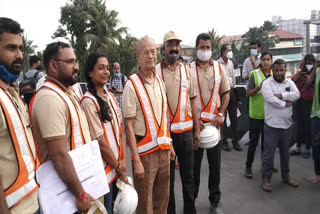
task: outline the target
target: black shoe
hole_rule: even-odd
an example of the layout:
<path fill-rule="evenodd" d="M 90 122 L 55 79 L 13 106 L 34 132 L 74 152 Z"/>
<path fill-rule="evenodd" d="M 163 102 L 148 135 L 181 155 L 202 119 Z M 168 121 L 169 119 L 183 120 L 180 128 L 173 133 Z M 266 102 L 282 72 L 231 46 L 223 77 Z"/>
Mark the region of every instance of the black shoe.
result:
<path fill-rule="evenodd" d="M 251 168 L 246 168 L 245 171 L 244 176 L 248 178 L 252 178 L 253 176 Z"/>
<path fill-rule="evenodd" d="M 278 173 L 280 171 L 278 169 L 274 168 L 272 169 L 272 173 Z"/>
<path fill-rule="evenodd" d="M 243 150 L 242 149 L 238 142 L 233 142 L 233 146 L 234 150 L 239 151 L 239 152 Z"/>
<path fill-rule="evenodd" d="M 225 151 L 231 151 L 231 149 L 227 142 L 226 142 L 222 144 L 222 149 Z"/>

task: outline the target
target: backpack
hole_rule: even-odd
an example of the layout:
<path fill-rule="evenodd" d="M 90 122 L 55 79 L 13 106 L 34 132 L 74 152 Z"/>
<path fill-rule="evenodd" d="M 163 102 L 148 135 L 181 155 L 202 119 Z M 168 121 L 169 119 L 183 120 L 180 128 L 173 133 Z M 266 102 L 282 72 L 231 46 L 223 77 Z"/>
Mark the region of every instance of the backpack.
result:
<path fill-rule="evenodd" d="M 36 71 L 32 78 L 27 78 L 25 74 L 23 76 L 23 80 L 19 83 L 20 95 L 30 94 L 31 93 L 35 92 L 36 88 L 37 81 L 37 77 L 40 71 Z"/>

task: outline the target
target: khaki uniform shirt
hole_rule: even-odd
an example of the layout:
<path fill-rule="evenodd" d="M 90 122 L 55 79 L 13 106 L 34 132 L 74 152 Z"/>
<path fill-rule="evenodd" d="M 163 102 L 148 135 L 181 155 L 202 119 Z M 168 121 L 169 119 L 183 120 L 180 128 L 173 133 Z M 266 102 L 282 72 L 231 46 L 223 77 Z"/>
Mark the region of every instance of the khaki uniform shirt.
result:
<path fill-rule="evenodd" d="M 51 140 L 66 139 L 65 150 L 70 152 L 71 148 L 71 120 L 69 110 L 67 105 L 63 99 L 54 91 L 48 88 L 44 88 L 39 90 L 34 100 L 32 112 L 32 123 L 39 150 L 41 163 L 49 160 L 47 148 L 45 141 Z M 85 115 L 78 102 L 75 94 L 72 87 L 66 88 L 59 82 L 53 78 L 47 77 L 47 79 L 59 86 L 72 101 L 79 116 L 82 131 L 85 142 L 87 143 L 91 141 L 87 120 Z"/>
<path fill-rule="evenodd" d="M 214 85 L 215 80 L 213 70 L 213 62 L 214 61 L 210 60 L 208 68 L 204 70 L 200 67 L 198 61 L 196 61 L 197 68 L 199 81 L 202 99 L 205 106 L 209 103 Z M 228 79 L 225 71 L 221 65 L 221 76 L 220 89 L 219 94 L 217 98 L 217 104 L 218 108 L 220 107 L 221 103 L 221 101 L 220 96 L 224 93 L 230 90 L 230 87 Z M 219 71 L 214 71 L 217 72 Z"/>
<path fill-rule="evenodd" d="M 169 68 L 167 62 L 163 59 L 161 62 L 161 67 L 162 69 L 164 82 L 166 87 L 168 103 L 171 112 L 173 116 L 174 116 L 177 110 L 180 97 L 179 98 L 180 93 L 181 83 L 180 84 L 181 77 L 180 72 L 182 64 L 178 64 L 178 65 L 174 71 Z M 189 67 L 185 65 L 187 75 L 188 83 L 188 95 L 186 108 L 189 116 L 192 117 L 191 106 L 190 99 L 194 98 L 196 97 L 196 93 L 194 87 L 193 79 L 191 75 L 191 71 Z"/>
<path fill-rule="evenodd" d="M 3 110 L 0 107 L 0 176 L 1 176 L 4 189 L 5 190 L 13 184 L 17 177 L 19 168 L 17 159 L 14 147 L 10 135 L 7 125 Z M 33 138 L 31 129 L 29 128 L 30 123 L 28 111 L 27 107 L 22 101 L 19 96 L 18 89 L 14 87 L 10 86 L 6 84 L 0 80 L 0 86 L 7 94 L 11 100 L 15 103 L 17 107 L 16 109 L 19 114 L 25 129 L 30 148 L 33 154 L 35 161 L 36 157 L 35 146 Z M 14 208 L 11 211 L 12 214 L 31 213 L 36 212 L 39 207 L 37 197 L 37 192 L 35 192 L 27 197 Z"/>
<path fill-rule="evenodd" d="M 101 123 L 100 115 L 99 115 L 95 104 L 93 100 L 90 98 L 85 97 L 82 101 L 81 103 L 88 121 L 89 128 L 91 136 L 92 139 L 96 139 L 100 137 L 102 135 L 104 135 L 104 131 L 103 127 Z M 112 119 L 111 123 L 113 128 L 115 132 L 116 139 L 119 143 L 120 137 L 120 128 L 117 121 L 117 115 L 113 108 L 109 99 L 113 99 L 110 96 L 110 98 L 106 96 L 101 98 L 109 105 Z"/>
<path fill-rule="evenodd" d="M 146 127 L 143 113 L 139 99 L 137 95 L 134 87 L 130 79 L 126 83 L 123 94 L 123 114 L 125 118 L 135 118 L 134 129 L 135 135 L 141 136 L 145 136 L 146 132 Z M 152 82 L 154 83 L 147 82 L 143 80 L 144 86 L 149 96 L 150 100 L 156 119 L 159 125 L 161 122 L 162 112 L 162 108 L 161 87 L 156 79 Z"/>

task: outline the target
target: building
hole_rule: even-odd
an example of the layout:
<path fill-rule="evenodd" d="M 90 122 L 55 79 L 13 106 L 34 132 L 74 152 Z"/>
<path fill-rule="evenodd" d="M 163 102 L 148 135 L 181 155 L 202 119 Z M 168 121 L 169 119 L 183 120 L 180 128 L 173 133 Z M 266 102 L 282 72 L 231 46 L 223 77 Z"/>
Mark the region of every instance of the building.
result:
<path fill-rule="evenodd" d="M 302 57 L 303 49 L 303 36 L 298 34 L 278 29 L 278 30 L 271 32 L 269 32 L 269 36 L 273 36 L 277 37 L 278 42 L 274 45 L 276 46 L 272 48 L 270 48 L 270 51 L 273 55 L 273 61 L 280 58 L 286 61 L 287 67 L 287 72 L 286 76 L 293 76 L 296 72 L 298 68 L 299 62 L 302 60 L 303 56 Z"/>
<path fill-rule="evenodd" d="M 272 19 L 272 23 L 278 27 L 278 29 L 286 31 L 293 33 L 299 34 L 303 36 L 303 55 L 306 55 L 308 53 L 312 53 L 316 58 L 320 58 L 320 11 L 318 10 L 312 10 L 311 12 L 311 16 L 309 20 L 297 19 L 293 19 L 283 20 L 281 16 L 273 16 Z"/>

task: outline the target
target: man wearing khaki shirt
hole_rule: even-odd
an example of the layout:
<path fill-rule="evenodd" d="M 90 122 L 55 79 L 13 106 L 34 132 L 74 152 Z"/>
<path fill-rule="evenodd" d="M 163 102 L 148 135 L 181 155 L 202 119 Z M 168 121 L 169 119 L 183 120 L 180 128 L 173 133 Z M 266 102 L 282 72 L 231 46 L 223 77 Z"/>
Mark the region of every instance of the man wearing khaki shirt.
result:
<path fill-rule="evenodd" d="M 200 134 L 197 108 L 195 100 L 196 95 L 189 67 L 186 66 L 178 62 L 181 50 L 180 45 L 181 40 L 175 32 L 171 31 L 165 34 L 163 42 L 162 53 L 164 57 L 162 61 L 156 66 L 156 72 L 163 80 L 165 84 L 167 93 L 170 127 L 171 137 L 172 137 L 174 149 L 178 158 L 181 180 L 183 189 L 184 213 L 188 213 L 192 214 L 196 213 L 194 202 L 193 160 L 193 152 L 199 147 L 200 139 Z M 170 198 L 168 208 L 168 214 L 175 214 L 175 195 L 174 191 L 175 169 L 175 161 L 171 161 L 170 166 Z"/>
<path fill-rule="evenodd" d="M 80 106 L 79 101 L 71 86 L 76 83 L 79 69 L 74 52 L 70 45 L 62 42 L 55 42 L 48 45 L 43 53 L 44 63 L 47 73 L 46 81 L 31 101 L 30 106 L 30 110 L 33 128 L 38 147 L 40 162 L 42 163 L 51 160 L 58 175 L 76 199 L 76 206 L 79 212 L 85 212 L 90 208 L 93 198 L 85 192 L 77 176 L 71 159 L 68 152 L 82 145 L 91 141 L 87 120 Z M 78 132 L 80 136 L 73 134 Z"/>
<path fill-rule="evenodd" d="M 157 59 L 157 53 L 154 41 L 149 37 L 145 36 L 138 43 L 138 47 L 136 56 L 138 61 L 139 66 L 136 74 L 131 75 L 125 86 L 123 94 L 123 114 L 125 118 L 125 124 L 127 137 L 132 156 L 133 173 L 135 186 L 139 200 L 136 212 L 138 214 L 166 214 L 169 197 L 170 161 L 175 158 L 175 154 L 171 145 L 170 135 L 168 129 L 167 112 L 165 90 L 163 81 L 155 75 L 155 66 Z"/>
<path fill-rule="evenodd" d="M 218 129 L 223 125 L 224 116 L 230 97 L 230 88 L 226 73 L 220 65 L 220 63 L 211 59 L 212 51 L 210 36 L 204 32 L 198 35 L 196 40 L 197 60 L 191 64 L 192 74 L 194 80 L 195 88 L 198 88 L 197 94 L 197 104 L 199 112 L 199 117 L 200 131 L 205 128 L 205 123 L 210 123 Z M 221 148 L 221 142 L 220 142 L 212 148 L 206 149 L 209 167 L 209 179 L 208 183 L 209 191 L 209 198 L 212 213 L 219 214 L 223 213 L 220 201 L 221 194 L 220 187 Z M 200 148 L 195 153 L 194 164 L 195 199 L 198 195 L 200 182 L 201 165 L 204 149 Z M 207 107 L 211 105 L 210 109 Z"/>
<path fill-rule="evenodd" d="M 37 198 L 37 192 L 38 186 L 35 179 L 35 173 L 36 167 L 35 163 L 36 157 L 35 146 L 33 137 L 27 108 L 20 98 L 17 86 L 16 81 L 22 68 L 22 62 L 23 58 L 22 51 L 22 30 L 19 23 L 9 18 L 0 17 L 0 149 L 0 178 L 3 182 L 0 182 L 0 195 L 5 194 L 5 197 L 0 196 L 0 213 L 3 214 L 9 213 L 8 208 L 12 214 L 18 214 L 25 213 L 30 214 L 39 213 L 39 206 Z"/>

